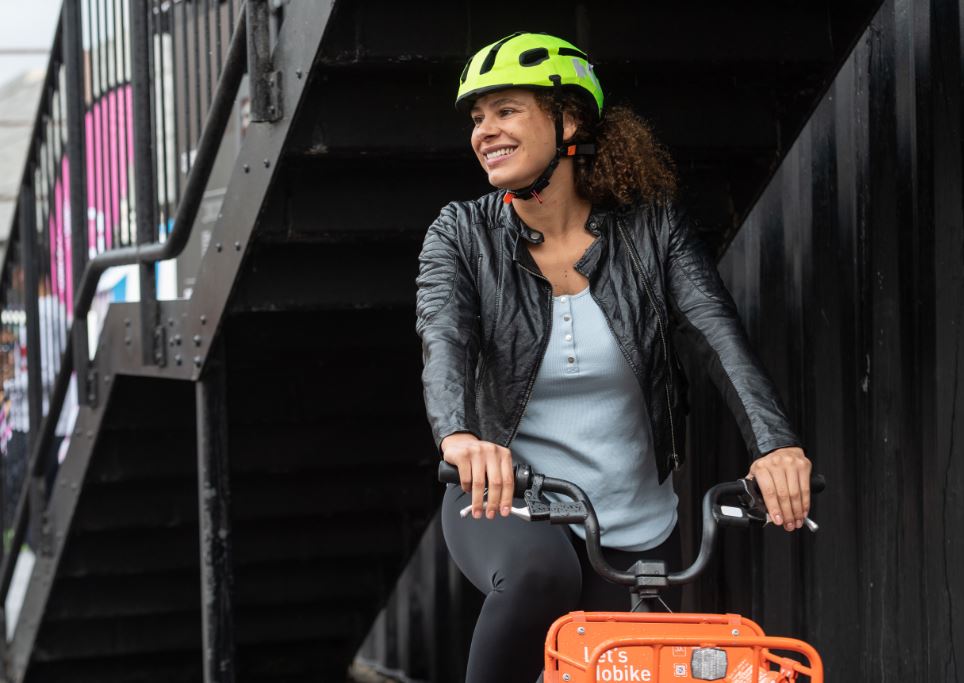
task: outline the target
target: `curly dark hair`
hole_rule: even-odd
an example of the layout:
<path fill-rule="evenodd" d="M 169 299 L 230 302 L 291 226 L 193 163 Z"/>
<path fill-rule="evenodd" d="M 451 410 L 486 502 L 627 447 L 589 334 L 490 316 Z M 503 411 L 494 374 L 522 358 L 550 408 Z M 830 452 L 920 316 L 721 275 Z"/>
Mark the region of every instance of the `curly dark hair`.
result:
<path fill-rule="evenodd" d="M 640 201 L 670 202 L 675 196 L 678 186 L 674 162 L 670 154 L 656 139 L 649 124 L 628 107 L 618 105 L 605 107 L 599 121 L 592 108 L 596 105 L 572 90 L 565 90 L 558 95 L 550 90 L 537 90 L 535 94 L 538 105 L 551 116 L 561 116 L 563 112 L 569 113 L 577 120 L 578 130 L 567 142 L 576 143 L 595 142 L 597 150 L 595 157 L 575 156 L 575 180 L 577 193 L 595 204 L 613 206 L 625 206 Z"/>

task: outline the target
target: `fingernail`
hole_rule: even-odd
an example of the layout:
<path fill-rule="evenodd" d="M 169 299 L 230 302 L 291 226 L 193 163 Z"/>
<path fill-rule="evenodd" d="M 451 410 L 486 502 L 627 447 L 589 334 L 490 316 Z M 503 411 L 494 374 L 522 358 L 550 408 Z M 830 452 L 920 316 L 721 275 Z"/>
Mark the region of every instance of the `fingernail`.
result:
<path fill-rule="evenodd" d="M 501 510 L 502 515 L 505 516 L 509 516 L 509 515 L 511 511 L 509 506 L 503 506 Z"/>
<path fill-rule="evenodd" d="M 783 524 L 783 520 L 781 514 L 777 514 L 773 516 L 773 520 L 777 525 L 781 525 Z"/>
<path fill-rule="evenodd" d="M 480 519 L 481 517 L 481 511 L 477 510 L 473 510 L 473 518 L 476 519 Z"/>
<path fill-rule="evenodd" d="M 495 511 L 493 510 L 487 510 L 486 515 L 487 519 L 491 519 L 490 520 L 495 518 Z"/>
<path fill-rule="evenodd" d="M 799 519 L 797 520 L 796 521 L 796 528 L 799 529 L 803 526 L 803 521 Z"/>
<path fill-rule="evenodd" d="M 787 531 L 791 531 L 795 530 L 795 526 L 793 522 L 791 522 L 787 524 L 786 523 L 785 528 Z"/>

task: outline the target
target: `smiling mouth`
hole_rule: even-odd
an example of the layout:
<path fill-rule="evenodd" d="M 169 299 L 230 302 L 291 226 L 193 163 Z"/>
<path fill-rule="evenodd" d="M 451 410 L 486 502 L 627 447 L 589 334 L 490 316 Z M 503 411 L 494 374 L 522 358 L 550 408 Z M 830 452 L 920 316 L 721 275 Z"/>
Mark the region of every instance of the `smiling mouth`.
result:
<path fill-rule="evenodd" d="M 491 161 L 497 160 L 510 155 L 518 148 L 516 147 L 505 147 L 489 152 L 484 155 L 485 160 L 490 162 Z"/>

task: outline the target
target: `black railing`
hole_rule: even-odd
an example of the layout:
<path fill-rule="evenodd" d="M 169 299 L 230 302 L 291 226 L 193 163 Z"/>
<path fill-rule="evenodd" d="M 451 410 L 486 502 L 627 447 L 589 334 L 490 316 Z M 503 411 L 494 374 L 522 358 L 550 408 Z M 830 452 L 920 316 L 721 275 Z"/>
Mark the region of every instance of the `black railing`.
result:
<path fill-rule="evenodd" d="M 69 439 L 74 404 L 96 404 L 98 399 L 89 356 L 88 319 L 100 277 L 110 266 L 137 265 L 145 364 L 164 365 L 163 338 L 158 336 L 156 263 L 177 256 L 186 244 L 232 113 L 239 112 L 238 95 L 246 64 L 247 44 L 265 44 L 267 0 L 198 0 L 66 0 L 55 35 L 0 278 L 0 376 L 3 408 L 0 418 L 0 442 L 3 484 L 0 488 L 0 511 L 4 541 L 0 556 L 0 629 L 6 620 L 2 611 L 21 546 L 27 541 L 37 550 L 44 552 L 44 510 L 64 439 Z"/>

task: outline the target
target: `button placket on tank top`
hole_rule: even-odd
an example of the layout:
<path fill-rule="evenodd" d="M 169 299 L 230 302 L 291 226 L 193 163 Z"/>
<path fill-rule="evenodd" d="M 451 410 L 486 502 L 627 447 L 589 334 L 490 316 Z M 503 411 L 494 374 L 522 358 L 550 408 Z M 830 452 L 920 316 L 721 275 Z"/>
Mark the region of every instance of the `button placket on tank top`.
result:
<path fill-rule="evenodd" d="M 553 298 L 557 311 L 556 315 L 560 318 L 563 332 L 563 338 L 562 351 L 564 355 L 564 373 L 569 374 L 578 374 L 579 370 L 575 342 L 573 313 L 571 299 L 572 295 L 565 295 Z"/>

